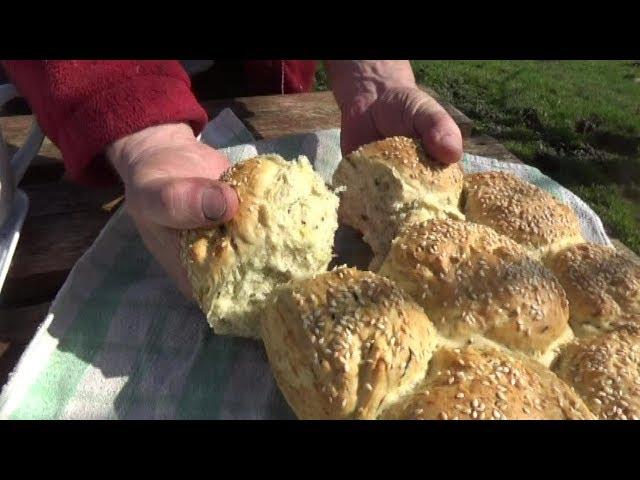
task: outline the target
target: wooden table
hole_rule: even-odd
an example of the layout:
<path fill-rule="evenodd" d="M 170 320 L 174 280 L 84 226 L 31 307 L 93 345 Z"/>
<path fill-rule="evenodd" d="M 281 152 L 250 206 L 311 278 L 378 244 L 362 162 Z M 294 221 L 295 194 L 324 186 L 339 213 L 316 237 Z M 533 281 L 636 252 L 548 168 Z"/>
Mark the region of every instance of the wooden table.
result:
<path fill-rule="evenodd" d="M 74 185 L 64 179 L 64 171 L 60 151 L 46 139 L 39 155 L 30 166 L 20 186 L 30 197 L 30 207 L 16 252 L 0 298 L 0 385 L 4 384 L 8 375 L 47 312 L 49 306 L 74 264 L 89 247 L 113 213 L 112 202 L 123 194 L 120 186 L 100 189 L 89 189 Z M 339 127 L 339 112 L 330 92 L 294 95 L 253 97 L 204 102 L 204 106 L 212 117 L 225 108 L 231 108 L 257 138 L 271 138 L 289 134 Z M 467 152 L 514 162 L 520 161 L 495 140 L 485 136 L 472 136 L 472 122 L 453 107 L 444 105 L 460 127 L 465 139 L 465 148 Z M 22 144 L 32 120 L 30 116 L 0 117 L 0 125 L 10 150 Z"/>

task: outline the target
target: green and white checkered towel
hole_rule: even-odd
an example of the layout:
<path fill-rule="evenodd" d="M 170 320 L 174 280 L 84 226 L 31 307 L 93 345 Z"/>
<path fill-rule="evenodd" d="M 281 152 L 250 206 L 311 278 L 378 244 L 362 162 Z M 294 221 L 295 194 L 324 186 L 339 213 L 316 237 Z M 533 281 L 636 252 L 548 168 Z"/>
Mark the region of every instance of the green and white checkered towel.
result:
<path fill-rule="evenodd" d="M 214 335 L 195 304 L 184 299 L 145 249 L 126 213 L 121 208 L 108 223 L 93 245 L 77 263 L 52 305 L 50 311 L 0 395 L 0 419 L 295 419 L 275 384 L 262 347 L 258 342 Z M 255 143 L 250 133 L 230 110 L 225 110 L 208 125 L 201 137 L 201 141 L 223 149 L 233 163 L 261 153 L 277 153 L 289 159 L 305 154 L 328 182 L 340 159 L 338 130 L 330 130 Z M 579 215 L 586 238 L 598 243 L 610 244 L 598 218 L 582 201 L 533 168 L 467 155 L 463 164 L 467 171 L 494 169 L 511 171 L 551 192 L 574 208 Z M 360 244 L 345 230 L 337 235 L 336 248 L 343 262 L 359 264 Z"/>

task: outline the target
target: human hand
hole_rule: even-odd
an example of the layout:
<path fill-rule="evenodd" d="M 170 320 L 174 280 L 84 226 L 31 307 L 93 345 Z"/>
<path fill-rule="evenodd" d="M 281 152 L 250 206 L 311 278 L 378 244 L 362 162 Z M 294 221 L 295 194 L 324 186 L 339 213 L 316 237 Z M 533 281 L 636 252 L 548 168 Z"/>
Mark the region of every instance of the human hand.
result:
<path fill-rule="evenodd" d="M 461 160 L 463 153 L 462 135 L 457 125 L 445 110 L 429 95 L 417 87 L 409 61 L 331 61 L 326 63 L 333 91 L 342 113 L 341 128 L 341 148 L 345 155 L 362 145 L 391 136 L 405 136 L 421 139 L 426 150 L 435 160 L 448 164 Z"/>
<path fill-rule="evenodd" d="M 228 159 L 218 151 L 197 141 L 191 128 L 185 124 L 169 124 L 151 127 L 116 141 L 107 148 L 107 155 L 125 184 L 126 208 L 133 219 L 144 243 L 148 249 L 176 283 L 182 293 L 191 298 L 192 292 L 189 280 L 180 260 L 179 241 L 179 229 L 211 227 L 230 220 L 236 213 L 238 206 L 238 198 L 232 187 L 217 180 L 230 165 Z"/>

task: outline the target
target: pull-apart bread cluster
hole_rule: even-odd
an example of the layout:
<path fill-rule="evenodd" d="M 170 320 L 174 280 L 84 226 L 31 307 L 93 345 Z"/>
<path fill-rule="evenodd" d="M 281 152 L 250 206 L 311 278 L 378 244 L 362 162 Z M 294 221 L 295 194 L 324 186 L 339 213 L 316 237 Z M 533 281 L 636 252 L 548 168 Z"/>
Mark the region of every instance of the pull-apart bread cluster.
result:
<path fill-rule="evenodd" d="M 276 382 L 295 414 L 302 419 L 637 419 L 640 414 L 640 266 L 611 248 L 586 242 L 574 211 L 545 191 L 505 172 L 486 172 L 464 175 L 460 164 L 442 165 L 429 158 L 420 144 L 409 138 L 393 137 L 361 147 L 341 161 L 328 188 L 304 157 L 290 163 L 275 155 L 259 156 L 235 166 L 223 177 L 239 191 L 240 211 L 232 221 L 218 229 L 183 231 L 182 255 L 197 299 L 215 333 L 262 339 Z M 345 266 L 328 271 L 338 222 L 358 230 L 375 253 L 368 272 Z"/>

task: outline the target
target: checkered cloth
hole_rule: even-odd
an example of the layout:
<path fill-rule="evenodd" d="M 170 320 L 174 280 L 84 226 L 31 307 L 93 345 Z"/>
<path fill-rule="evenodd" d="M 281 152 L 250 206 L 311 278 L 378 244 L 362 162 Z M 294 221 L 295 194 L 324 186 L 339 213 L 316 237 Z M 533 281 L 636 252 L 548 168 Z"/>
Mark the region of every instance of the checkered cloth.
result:
<path fill-rule="evenodd" d="M 93 245 L 77 263 L 52 305 L 50 311 L 0 395 L 0 418 L 25 419 L 293 419 L 294 415 L 282 397 L 273 379 L 261 344 L 255 341 L 213 335 L 197 305 L 184 299 L 145 249 L 129 217 L 121 208 L 108 223 Z M 202 134 L 201 141 L 222 149 L 233 163 L 261 153 L 277 153 L 289 159 L 305 154 L 328 182 L 340 159 L 338 129 L 255 142 L 250 133 L 230 110 L 225 110 L 209 124 Z M 466 154 L 464 161 L 465 171 L 497 169 L 510 171 L 549 191 L 574 208 L 580 218 L 586 239 L 610 245 L 599 218 L 578 198 L 533 168 Z M 347 234 L 338 234 L 336 248 L 343 262 L 351 263 L 359 254 L 358 243 Z"/>

